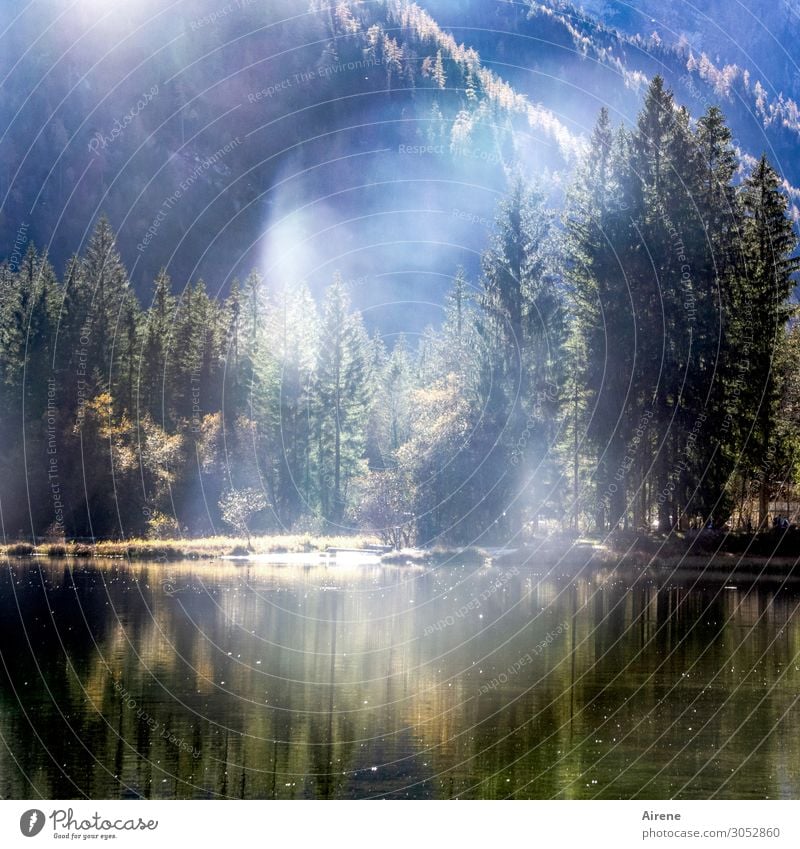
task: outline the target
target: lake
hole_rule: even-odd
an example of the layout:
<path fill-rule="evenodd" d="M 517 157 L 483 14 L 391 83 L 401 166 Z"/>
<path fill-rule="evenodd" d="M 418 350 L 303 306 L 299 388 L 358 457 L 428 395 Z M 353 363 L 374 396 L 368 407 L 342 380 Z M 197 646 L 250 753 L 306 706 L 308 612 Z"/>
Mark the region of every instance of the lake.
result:
<path fill-rule="evenodd" d="M 418 566 L 235 565 L 226 561 L 153 564 L 17 560 L 2 562 L 0 574 L 0 795 L 4 798 L 669 798 L 796 798 L 800 796 L 800 626 L 797 585 L 615 572 L 562 575 L 529 564 L 490 566 L 449 563 L 434 569 Z"/>

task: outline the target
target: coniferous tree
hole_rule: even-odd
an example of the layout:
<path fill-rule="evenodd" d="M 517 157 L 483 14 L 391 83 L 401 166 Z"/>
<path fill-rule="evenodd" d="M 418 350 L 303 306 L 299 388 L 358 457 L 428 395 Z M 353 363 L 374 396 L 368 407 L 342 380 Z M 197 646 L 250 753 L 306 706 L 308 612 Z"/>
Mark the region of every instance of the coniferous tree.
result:
<path fill-rule="evenodd" d="M 740 355 L 747 358 L 748 372 L 746 385 L 751 414 L 751 427 L 745 447 L 745 455 L 751 469 L 759 478 L 759 528 L 767 524 L 770 486 L 775 470 L 771 468 L 771 457 L 775 451 L 775 420 L 780 398 L 780 382 L 776 374 L 775 363 L 781 360 L 781 348 L 786 344 L 785 327 L 790 314 L 788 300 L 793 288 L 792 274 L 800 267 L 795 254 L 797 239 L 787 213 L 787 200 L 781 189 L 780 179 L 763 155 L 743 185 L 742 198 L 744 218 L 742 228 L 746 281 L 746 318 L 750 332 L 741 339 Z"/>
<path fill-rule="evenodd" d="M 349 485 L 359 474 L 365 446 L 369 385 L 369 343 L 359 315 L 351 312 L 349 298 L 341 278 L 337 275 L 326 292 L 319 335 L 323 341 L 318 357 L 315 386 L 316 461 L 320 503 L 323 517 L 339 524 L 345 516 Z"/>
<path fill-rule="evenodd" d="M 116 238 L 107 219 L 103 216 L 98 221 L 82 260 L 80 271 L 74 281 L 75 290 L 72 295 L 72 308 L 70 312 L 71 342 L 76 343 L 74 348 L 79 351 L 79 367 L 85 363 L 87 380 L 91 382 L 92 390 L 109 391 L 114 399 L 120 375 L 118 369 L 112 370 L 112 352 L 119 323 L 129 290 L 128 275 L 116 246 Z"/>
<path fill-rule="evenodd" d="M 172 391 L 174 384 L 175 359 L 170 354 L 171 347 L 170 343 L 175 313 L 175 301 L 171 291 L 171 281 L 165 270 L 161 270 L 155 281 L 152 304 L 147 312 L 143 335 L 139 368 L 138 416 L 149 414 L 156 421 L 166 423 L 171 417 Z"/>
<path fill-rule="evenodd" d="M 526 510 L 534 524 L 546 504 L 554 479 L 553 456 L 549 449 L 549 424 L 555 420 L 560 391 L 554 379 L 554 367 L 560 360 L 565 337 L 564 307 L 552 273 L 551 212 L 545 209 L 542 196 L 529 188 L 520 180 L 515 180 L 500 210 L 493 239 L 483 258 L 483 291 L 478 324 L 482 338 L 484 382 L 487 414 L 481 440 L 485 471 L 474 479 L 483 492 L 493 491 L 494 497 L 483 502 L 484 521 L 495 523 L 497 529 L 520 527 Z"/>
<path fill-rule="evenodd" d="M 263 335 L 254 364 L 254 387 L 252 395 L 252 407 L 264 444 L 264 461 L 271 502 L 279 520 L 287 527 L 291 527 L 300 517 L 318 508 L 317 481 L 312 468 L 312 443 L 315 424 L 311 395 L 320 335 L 316 307 L 307 286 L 302 285 L 292 290 L 285 288 L 270 308 L 263 325 Z"/>
<path fill-rule="evenodd" d="M 566 214 L 566 237 L 567 275 L 572 284 L 575 307 L 576 346 L 581 350 L 581 381 L 585 387 L 583 415 L 588 443 L 594 455 L 594 492 L 587 505 L 597 527 L 603 530 L 610 515 L 612 525 L 619 521 L 625 509 L 625 494 L 614 477 L 626 454 L 627 434 L 625 428 L 631 414 L 631 388 L 636 351 L 636 318 L 628 288 L 631 187 L 629 140 L 625 132 L 613 133 L 607 111 L 602 109 L 595 127 L 585 162 L 570 193 Z"/>
<path fill-rule="evenodd" d="M 689 511 L 704 518 L 728 512 L 728 482 L 735 463 L 739 444 L 739 424 L 742 408 L 729 393 L 735 369 L 734 341 L 739 333 L 736 302 L 740 285 L 739 205 L 734 184 L 737 162 L 730 132 L 719 109 L 711 106 L 698 121 L 694 139 L 696 151 L 691 175 L 694 180 L 685 193 L 679 222 L 681 251 L 679 255 L 683 317 L 691 332 L 690 375 L 684 394 L 687 415 L 684 419 L 683 452 L 686 467 L 681 476 L 681 496 Z"/>

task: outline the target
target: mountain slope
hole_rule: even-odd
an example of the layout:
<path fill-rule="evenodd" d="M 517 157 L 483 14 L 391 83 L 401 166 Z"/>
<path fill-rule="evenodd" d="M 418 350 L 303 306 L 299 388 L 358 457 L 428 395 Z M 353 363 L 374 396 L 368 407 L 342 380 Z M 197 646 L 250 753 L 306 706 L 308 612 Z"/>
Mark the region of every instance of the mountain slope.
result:
<path fill-rule="evenodd" d="M 415 330 L 436 319 L 443 295 L 459 263 L 475 278 L 488 224 L 514 161 L 551 191 L 551 201 L 558 204 L 566 176 L 579 158 L 600 106 L 606 103 L 618 123 L 634 120 L 645 81 L 660 72 L 696 118 L 711 102 L 721 102 L 737 137 L 745 165 L 765 148 L 790 186 L 800 180 L 793 154 L 800 128 L 792 89 L 776 89 L 723 47 L 721 32 L 696 13 L 687 34 L 674 14 L 648 34 L 650 22 L 621 3 L 589 4 L 586 12 L 556 0 L 522 3 L 441 0 L 313 3 L 308 8 L 286 0 L 254 0 L 221 7 L 210 0 L 166 8 L 155 0 L 142 0 L 121 12 L 57 17 L 57 5 L 46 1 L 25 11 L 3 34 L 0 238 L 9 257 L 25 238 L 47 247 L 59 269 L 82 244 L 101 210 L 109 214 L 135 287 L 145 299 L 162 265 L 179 285 L 204 276 L 215 293 L 260 264 L 274 287 L 305 279 L 318 288 L 340 269 L 368 319 L 388 331 Z M 389 306 L 399 300 L 419 304 L 408 327 Z M 777 10 L 767 22 L 774 30 L 784 13 Z M 42 28 L 42 9 L 49 11 L 51 26 Z M 723 14 L 708 0 L 708 18 Z M 795 84 L 792 75 L 781 71 L 779 82 Z"/>

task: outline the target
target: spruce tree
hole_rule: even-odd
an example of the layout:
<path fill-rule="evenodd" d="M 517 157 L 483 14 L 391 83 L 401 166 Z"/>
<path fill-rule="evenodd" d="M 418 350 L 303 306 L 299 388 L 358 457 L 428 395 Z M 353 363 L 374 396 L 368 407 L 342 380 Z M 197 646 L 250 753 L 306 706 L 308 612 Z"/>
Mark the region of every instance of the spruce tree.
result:
<path fill-rule="evenodd" d="M 351 312 L 348 294 L 340 276 L 336 275 L 325 296 L 320 332 L 322 343 L 318 357 L 315 387 L 317 442 L 317 470 L 322 515 L 334 523 L 340 523 L 346 514 L 348 486 L 359 473 L 365 445 L 369 384 L 369 346 L 360 315 Z"/>
<path fill-rule="evenodd" d="M 742 233 L 746 281 L 746 293 L 742 317 L 749 326 L 749 333 L 740 339 L 739 353 L 748 363 L 747 377 L 741 389 L 750 401 L 751 427 L 744 451 L 750 467 L 760 482 L 759 495 L 759 528 L 767 524 L 771 481 L 774 475 L 770 456 L 775 452 L 775 419 L 780 397 L 780 383 L 775 372 L 776 357 L 786 343 L 785 326 L 790 313 L 788 300 L 793 288 L 793 275 L 799 266 L 795 254 L 797 238 L 787 214 L 788 202 L 782 191 L 780 179 L 763 155 L 745 182 L 742 191 L 743 220 Z"/>
<path fill-rule="evenodd" d="M 575 315 L 576 348 L 581 350 L 581 381 L 585 388 L 582 417 L 593 456 L 595 492 L 586 505 L 598 529 L 604 530 L 609 514 L 613 525 L 621 520 L 624 510 L 624 494 L 614 476 L 626 454 L 624 428 L 632 413 L 630 391 L 636 354 L 636 325 L 628 278 L 631 229 L 629 223 L 630 185 L 628 136 L 623 130 L 614 135 L 606 108 L 600 114 L 592 135 L 586 158 L 569 193 L 565 217 L 565 238 L 566 274 L 572 286 Z"/>
<path fill-rule="evenodd" d="M 555 420 L 560 392 L 555 376 L 556 364 L 560 362 L 565 338 L 564 306 L 553 275 L 552 214 L 545 206 L 543 196 L 516 178 L 500 208 L 493 239 L 483 257 L 483 286 L 478 324 L 484 356 L 482 370 L 487 414 L 483 426 L 483 440 L 476 441 L 483 452 L 482 474 L 474 478 L 485 494 L 492 491 L 492 497 L 482 499 L 483 521 L 495 523 L 497 530 L 520 527 L 526 512 L 535 524 L 555 477 L 548 461 L 554 457 L 548 450 L 550 423 Z"/>
<path fill-rule="evenodd" d="M 161 270 L 155 281 L 152 304 L 146 314 L 142 340 L 141 357 L 139 368 L 139 384 L 137 416 L 148 414 L 164 426 L 172 419 L 172 392 L 174 384 L 175 360 L 170 355 L 170 343 L 175 313 L 175 301 L 171 291 L 171 281 L 165 270 Z"/>
<path fill-rule="evenodd" d="M 119 378 L 118 370 L 112 371 L 112 350 L 115 342 L 114 331 L 118 328 L 129 290 L 128 275 L 116 246 L 116 238 L 106 217 L 102 216 L 96 225 L 83 258 L 80 273 L 75 280 L 75 291 L 72 297 L 73 309 L 70 314 L 72 337 L 77 343 L 79 350 L 85 351 L 86 370 L 95 390 L 107 390 L 114 396 Z"/>

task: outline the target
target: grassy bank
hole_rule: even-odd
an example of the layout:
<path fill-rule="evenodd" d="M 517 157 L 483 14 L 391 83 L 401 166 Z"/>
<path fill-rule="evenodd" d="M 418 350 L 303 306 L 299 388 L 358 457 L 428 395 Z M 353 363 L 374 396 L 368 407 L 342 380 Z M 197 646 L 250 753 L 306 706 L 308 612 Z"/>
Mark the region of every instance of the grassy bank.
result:
<path fill-rule="evenodd" d="M 797 565 L 800 540 L 795 534 L 781 536 L 769 534 L 748 537 L 717 534 L 659 537 L 655 535 L 620 534 L 610 537 L 578 536 L 574 534 L 556 534 L 507 549 L 473 546 L 464 548 L 439 546 L 395 551 L 382 555 L 383 562 L 396 565 L 492 564 L 501 566 L 522 565 L 538 568 L 555 566 L 567 572 L 584 569 L 626 567 L 636 570 L 649 569 L 738 571 L 744 569 L 783 574 L 793 573 Z M 226 536 L 185 539 L 149 540 L 145 539 L 105 540 L 94 543 L 74 542 L 45 542 L 36 546 L 23 542 L 0 546 L 0 557 L 101 558 L 160 561 L 209 560 L 234 555 L 296 554 L 322 552 L 330 548 L 361 549 L 380 544 L 380 539 L 371 535 L 317 536 L 308 534 L 253 536 L 249 552 L 241 538 Z"/>
<path fill-rule="evenodd" d="M 253 537 L 251 541 L 252 550 L 248 552 L 241 538 L 222 536 L 207 537 L 195 539 L 171 539 L 157 540 L 135 539 L 117 541 L 105 540 L 94 543 L 73 542 L 55 543 L 44 543 L 34 546 L 29 543 L 16 543 L 0 546 L 0 557 L 39 556 L 54 558 L 117 558 L 151 560 L 216 559 L 227 555 L 318 552 L 331 548 L 361 548 L 380 543 L 376 536 L 315 536 L 304 534 L 300 535 L 277 535 Z"/>

